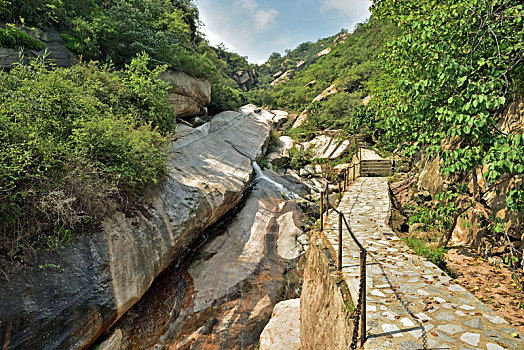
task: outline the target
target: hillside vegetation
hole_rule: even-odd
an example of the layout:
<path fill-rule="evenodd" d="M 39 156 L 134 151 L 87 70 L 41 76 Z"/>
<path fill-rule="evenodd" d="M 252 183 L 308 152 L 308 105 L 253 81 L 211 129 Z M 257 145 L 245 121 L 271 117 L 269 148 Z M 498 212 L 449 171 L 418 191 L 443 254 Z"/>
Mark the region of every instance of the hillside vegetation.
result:
<path fill-rule="evenodd" d="M 437 219 L 449 229 L 440 243 L 446 245 L 459 215 L 477 205 L 487 208 L 484 194 L 503 183 L 509 187 L 505 198 L 507 212 L 524 212 L 524 189 L 521 184 L 524 171 L 524 138 L 521 119 L 512 130 L 503 129 L 498 123 L 511 102 L 521 100 L 523 96 L 524 58 L 524 9 L 519 1 L 506 0 L 490 1 L 476 0 L 472 1 L 445 1 L 434 4 L 408 0 L 400 5 L 391 1 L 376 2 L 373 14 L 385 22 L 397 23 L 401 31 L 397 38 L 387 44 L 382 65 L 382 74 L 376 78 L 373 90 L 377 119 L 384 132 L 382 142 L 385 147 L 394 147 L 401 142 L 406 143 L 405 154 L 410 155 L 424 147 L 430 156 L 439 156 L 442 162 L 439 168 L 440 174 L 454 178 L 455 187 L 438 195 Z M 487 212 L 485 224 L 491 232 L 502 235 L 506 229 L 506 218 Z M 474 178 L 485 165 L 482 176 L 487 188 L 468 186 L 472 173 Z M 515 261 L 522 261 L 522 256 L 514 256 Z"/>
<path fill-rule="evenodd" d="M 211 113 L 237 108 L 245 99 L 234 78 L 237 67 L 250 67 L 245 58 L 220 48 L 211 47 L 198 31 L 199 14 L 192 0 L 111 0 L 68 1 L 54 0 L 0 0 L 0 23 L 7 23 L 0 31 L 0 44 L 7 48 L 40 50 L 45 46 L 21 29 L 34 27 L 53 28 L 61 32 L 67 47 L 82 58 L 79 64 L 69 68 L 56 68 L 43 56 L 26 65 L 21 63 L 0 74 L 0 269 L 7 264 L 26 262 L 29 247 L 42 245 L 54 248 L 64 243 L 72 234 L 93 229 L 107 212 L 123 206 L 132 208 L 135 195 L 145 187 L 162 179 L 166 171 L 166 146 L 173 137 L 176 125 L 175 112 L 168 102 L 169 86 L 156 78 L 164 70 L 171 69 L 185 72 L 193 76 L 210 80 L 212 84 L 212 101 L 208 106 Z"/>
<path fill-rule="evenodd" d="M 378 67 L 379 57 L 385 42 L 394 32 L 394 27 L 372 19 L 368 24 L 359 24 L 352 34 L 348 34 L 345 39 L 334 43 L 335 36 L 326 40 L 319 41 L 320 45 L 307 44 L 306 47 L 314 47 L 317 53 L 326 47 L 332 47 L 332 52 L 315 60 L 306 69 L 297 73 L 289 82 L 285 82 L 275 87 L 267 87 L 257 93 L 256 99 L 261 103 L 299 113 L 308 108 L 308 120 L 300 131 L 311 131 L 342 128 L 349 131 L 359 129 L 370 117 L 370 112 L 362 104 L 362 100 L 370 93 L 369 81 L 376 72 Z M 312 102 L 314 98 L 333 85 L 339 92 L 319 102 Z M 302 50 L 300 45 L 295 51 L 289 53 L 284 59 L 295 56 Z M 267 64 L 272 64 L 271 58 Z"/>

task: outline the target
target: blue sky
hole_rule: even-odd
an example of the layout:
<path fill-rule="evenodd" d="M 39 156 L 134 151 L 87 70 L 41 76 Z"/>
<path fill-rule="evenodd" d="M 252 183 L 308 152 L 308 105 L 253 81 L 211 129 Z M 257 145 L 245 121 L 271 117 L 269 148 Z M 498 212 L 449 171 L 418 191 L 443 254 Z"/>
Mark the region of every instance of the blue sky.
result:
<path fill-rule="evenodd" d="M 274 0 L 195 0 L 200 12 L 200 18 L 204 25 L 201 30 L 213 46 L 224 43 L 229 50 L 236 52 L 243 56 L 248 56 L 249 61 L 259 63 L 265 62 L 270 54 L 275 51 L 283 54 L 285 49 L 292 49 L 302 42 L 313 41 L 338 33 L 342 27 L 352 31 L 355 25 L 369 17 L 370 0 L 298 0 L 294 1 Z"/>

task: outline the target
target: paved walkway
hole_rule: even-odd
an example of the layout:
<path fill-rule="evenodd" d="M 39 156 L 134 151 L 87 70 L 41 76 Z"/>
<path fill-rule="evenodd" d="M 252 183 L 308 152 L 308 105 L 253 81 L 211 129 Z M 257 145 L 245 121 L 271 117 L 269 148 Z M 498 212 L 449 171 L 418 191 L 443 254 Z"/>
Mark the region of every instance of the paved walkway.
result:
<path fill-rule="evenodd" d="M 524 349 L 524 342 L 521 334 L 517 339 L 510 334 L 519 333 L 505 321 L 461 286 L 453 283 L 452 279 L 432 263 L 414 254 L 392 231 L 387 225 L 390 204 L 387 178 L 359 178 L 344 195 L 338 208 L 349 218 L 351 228 L 359 240 L 368 251 L 367 274 L 367 320 L 368 338 L 365 349 L 464 349 Z M 343 273 L 354 299 L 357 300 L 359 279 L 359 252 L 348 232 L 343 230 Z M 325 234 L 333 246 L 334 250 L 338 252 L 338 215 L 331 214 L 327 220 Z"/>

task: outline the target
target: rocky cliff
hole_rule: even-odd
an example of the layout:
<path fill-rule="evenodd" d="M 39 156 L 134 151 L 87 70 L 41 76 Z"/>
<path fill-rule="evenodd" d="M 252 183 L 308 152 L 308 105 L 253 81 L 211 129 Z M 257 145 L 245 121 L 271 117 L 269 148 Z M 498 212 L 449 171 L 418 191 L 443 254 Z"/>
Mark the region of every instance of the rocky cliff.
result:
<path fill-rule="evenodd" d="M 144 194 L 139 210 L 132 213 L 118 212 L 104 219 L 100 231 L 73 238 L 66 246 L 55 251 L 38 251 L 32 268 L 13 279 L 0 289 L 0 342 L 4 349 L 47 349 L 86 348 L 109 326 L 119 319 L 146 291 L 158 275 L 175 260 L 179 259 L 188 246 L 208 227 L 214 223 L 240 201 L 252 178 L 252 161 L 261 157 L 267 146 L 272 122 L 257 113 L 225 112 L 214 117 L 212 121 L 198 129 L 179 125 L 176 140 L 171 148 L 168 165 L 169 173 L 167 180 Z"/>
<path fill-rule="evenodd" d="M 159 76 L 159 78 L 173 85 L 169 92 L 169 101 L 175 110 L 178 117 L 189 117 L 198 115 L 202 108 L 211 101 L 211 84 L 209 81 L 192 77 L 183 72 L 171 71 L 166 71 Z"/>

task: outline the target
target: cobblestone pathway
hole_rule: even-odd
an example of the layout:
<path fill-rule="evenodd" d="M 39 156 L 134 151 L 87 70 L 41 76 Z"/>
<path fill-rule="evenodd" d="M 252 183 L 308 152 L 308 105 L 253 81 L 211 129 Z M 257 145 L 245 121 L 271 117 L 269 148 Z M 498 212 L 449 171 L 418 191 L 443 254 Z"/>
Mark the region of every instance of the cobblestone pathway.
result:
<path fill-rule="evenodd" d="M 368 251 L 367 272 L 367 320 L 368 338 L 365 349 L 404 349 L 408 350 L 423 349 L 524 349 L 524 341 L 519 333 L 515 339 L 517 331 L 465 289 L 456 283 L 434 264 L 414 254 L 392 231 L 387 224 L 390 203 L 387 178 L 359 178 L 344 194 L 338 209 L 342 211 L 350 221 L 351 228 L 359 240 Z M 354 299 L 357 300 L 359 279 L 359 252 L 348 232 L 343 230 L 343 273 Z M 334 250 L 338 252 L 338 216 L 331 213 L 326 222 L 325 235 L 333 246 Z"/>

